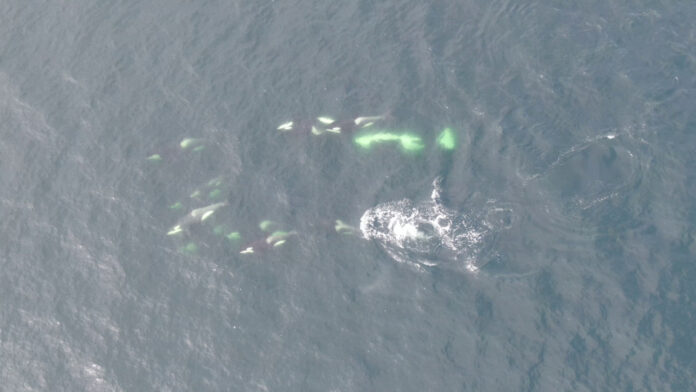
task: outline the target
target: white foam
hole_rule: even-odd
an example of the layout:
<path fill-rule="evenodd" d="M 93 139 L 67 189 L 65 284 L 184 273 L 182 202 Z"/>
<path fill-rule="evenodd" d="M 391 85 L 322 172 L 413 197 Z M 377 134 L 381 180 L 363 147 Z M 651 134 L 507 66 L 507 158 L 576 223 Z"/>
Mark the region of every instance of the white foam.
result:
<path fill-rule="evenodd" d="M 430 200 L 415 203 L 408 199 L 383 203 L 365 211 L 360 221 L 360 229 L 364 238 L 376 240 L 392 258 L 397 261 L 419 266 L 431 266 L 446 262 L 454 262 L 465 260 L 465 269 L 476 272 L 476 255 L 485 233 L 482 229 L 476 229 L 468 223 L 466 216 L 444 206 L 440 201 L 441 193 L 440 182 L 437 178 L 433 183 L 433 189 Z"/>

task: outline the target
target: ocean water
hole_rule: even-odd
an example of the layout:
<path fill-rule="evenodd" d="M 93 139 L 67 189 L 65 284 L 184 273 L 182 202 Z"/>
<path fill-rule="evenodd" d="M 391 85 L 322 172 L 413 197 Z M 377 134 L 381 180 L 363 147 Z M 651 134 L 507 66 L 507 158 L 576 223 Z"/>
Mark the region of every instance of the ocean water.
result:
<path fill-rule="evenodd" d="M 0 3 L 0 391 L 681 391 L 692 390 L 696 371 L 696 116 L 696 3 L 685 1 L 272 1 L 159 1 L 48 2 L 11 0 Z M 396 140 L 362 149 L 355 137 L 380 131 L 416 137 L 420 148 L 407 152 Z M 318 116 L 330 116 L 343 126 L 341 133 L 308 132 L 312 124 L 326 131 Z M 458 137 L 454 150 L 442 149 L 435 140 L 446 127 Z M 353 126 L 359 116 L 382 116 L 370 127 Z M 276 127 L 292 119 L 294 130 L 280 132 Z"/>

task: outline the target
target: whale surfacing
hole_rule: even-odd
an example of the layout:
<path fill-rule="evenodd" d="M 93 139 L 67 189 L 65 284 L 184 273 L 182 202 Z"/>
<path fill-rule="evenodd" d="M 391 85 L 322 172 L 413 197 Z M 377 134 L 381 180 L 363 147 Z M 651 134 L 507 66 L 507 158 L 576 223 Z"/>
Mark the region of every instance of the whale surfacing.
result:
<path fill-rule="evenodd" d="M 408 199 L 383 203 L 365 211 L 360 220 L 360 230 L 364 238 L 374 240 L 396 261 L 419 267 L 429 267 L 443 264 L 464 261 L 468 270 L 472 271 L 476 270 L 475 262 L 485 233 L 485 229 L 474 227 L 469 221 L 468 217 L 443 205 L 440 199 L 440 179 L 433 181 L 433 189 L 430 200 L 415 203 Z"/>

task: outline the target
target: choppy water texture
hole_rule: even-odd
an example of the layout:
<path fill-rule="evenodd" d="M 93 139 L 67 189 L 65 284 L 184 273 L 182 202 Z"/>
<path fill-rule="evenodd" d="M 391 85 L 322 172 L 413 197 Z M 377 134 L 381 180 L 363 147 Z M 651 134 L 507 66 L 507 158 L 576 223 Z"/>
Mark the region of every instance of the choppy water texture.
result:
<path fill-rule="evenodd" d="M 162 390 L 318 391 L 689 390 L 696 375 L 696 265 L 696 185 L 695 136 L 696 2 L 325 1 L 183 2 L 1 2 L 0 7 L 0 391 L 133 391 Z M 380 115 L 379 131 L 408 136 L 380 136 L 380 142 L 355 141 L 356 132 L 310 131 L 319 116 L 345 121 Z M 293 120 L 311 132 L 279 131 L 277 126 Z M 453 143 L 438 136 L 449 127 L 458 139 Z"/>

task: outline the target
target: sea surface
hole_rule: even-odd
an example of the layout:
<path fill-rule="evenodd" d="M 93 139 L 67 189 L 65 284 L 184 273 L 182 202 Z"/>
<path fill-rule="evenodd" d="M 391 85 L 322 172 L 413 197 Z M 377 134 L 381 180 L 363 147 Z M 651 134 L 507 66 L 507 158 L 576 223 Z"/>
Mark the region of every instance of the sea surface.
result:
<path fill-rule="evenodd" d="M 491 1 L 487 0 L 379 1 L 260 0 L 256 1 L 27 1 L 0 1 L 0 391 L 694 391 L 696 366 L 696 1 Z M 437 141 L 448 127 L 457 140 L 452 150 Z M 380 133 L 385 136 L 365 149 L 356 138 Z M 377 115 L 370 126 L 356 118 Z M 292 130 L 277 129 L 292 120 Z"/>

